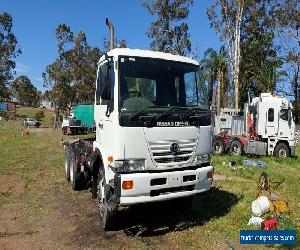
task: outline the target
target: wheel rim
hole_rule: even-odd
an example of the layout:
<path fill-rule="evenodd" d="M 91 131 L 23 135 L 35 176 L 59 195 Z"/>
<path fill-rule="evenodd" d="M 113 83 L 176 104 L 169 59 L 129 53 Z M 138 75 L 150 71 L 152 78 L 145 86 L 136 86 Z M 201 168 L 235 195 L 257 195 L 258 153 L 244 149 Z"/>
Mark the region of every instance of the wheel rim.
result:
<path fill-rule="evenodd" d="M 71 183 L 73 183 L 74 177 L 74 171 L 73 173 L 74 166 L 73 159 L 70 163 L 70 179 Z"/>
<path fill-rule="evenodd" d="M 216 142 L 214 146 L 214 150 L 216 154 L 217 152 L 219 155 L 222 151 L 222 145 L 218 142 Z"/>
<path fill-rule="evenodd" d="M 284 147 L 280 147 L 278 152 L 278 156 L 281 158 L 286 158 L 287 154 L 287 153 Z"/>
<path fill-rule="evenodd" d="M 240 149 L 238 145 L 234 144 L 232 148 L 233 153 L 236 155 L 238 155 L 240 153 Z"/>

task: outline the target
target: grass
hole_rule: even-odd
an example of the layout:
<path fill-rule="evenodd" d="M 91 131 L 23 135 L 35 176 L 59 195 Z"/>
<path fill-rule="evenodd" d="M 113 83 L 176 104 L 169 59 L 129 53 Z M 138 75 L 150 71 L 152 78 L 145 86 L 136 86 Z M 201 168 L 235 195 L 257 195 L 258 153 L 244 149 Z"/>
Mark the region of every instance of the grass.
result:
<path fill-rule="evenodd" d="M 42 110 L 43 110 L 44 114 L 44 118 L 42 120 L 42 127 L 51 127 L 53 123 L 53 111 L 51 110 L 39 108 L 25 107 L 17 106 L 17 109 L 16 114 L 17 112 L 17 117 L 24 118 L 34 118 L 37 111 Z"/>
<path fill-rule="evenodd" d="M 15 231 L 8 230 L 0 233 L 0 246 L 2 238 L 15 240 L 23 237 L 32 238 L 31 244 L 44 244 L 49 248 L 123 248 L 127 246 L 134 248 L 175 248 L 228 249 L 231 245 L 239 249 L 239 230 L 259 228 L 247 225 L 249 219 L 252 215 L 251 204 L 255 199 L 258 191 L 257 183 L 261 172 L 267 172 L 272 185 L 285 178 L 284 182 L 276 189 L 289 203 L 290 212 L 284 215 L 279 224 L 279 229 L 295 229 L 300 222 L 300 194 L 299 182 L 300 158 L 279 159 L 272 157 L 253 157 L 252 160 L 263 160 L 266 164 L 264 168 L 246 167 L 241 166 L 242 161 L 249 158 L 244 156 L 238 157 L 223 156 L 213 157 L 212 163 L 215 168 L 215 175 L 221 175 L 224 179 L 214 181 L 214 187 L 208 192 L 195 198 L 191 211 L 178 212 L 174 206 L 169 206 L 164 210 L 162 204 L 135 208 L 120 213 L 125 215 L 120 218 L 120 231 L 106 233 L 101 230 L 96 204 L 91 200 L 89 191 L 74 192 L 64 179 L 63 166 L 63 151 L 59 143 L 61 136 L 61 131 L 49 129 L 41 132 L 37 129 L 28 136 L 12 136 L 9 140 L 3 141 L 3 134 L 12 135 L 19 129 L 17 125 L 10 124 L 6 126 L 0 126 L 0 175 L 17 177 L 25 186 L 25 190 L 20 196 L 13 193 L 0 193 L 0 214 L 14 215 L 19 226 Z M 128 227 L 135 223 L 147 225 L 151 230 L 143 237 L 132 238 L 126 236 L 121 229 Z M 234 170 L 228 167 L 228 161 L 236 161 L 239 168 Z M 261 246 L 259 248 L 278 248 L 281 246 Z M 300 150 L 298 146 L 296 155 L 300 156 Z"/>

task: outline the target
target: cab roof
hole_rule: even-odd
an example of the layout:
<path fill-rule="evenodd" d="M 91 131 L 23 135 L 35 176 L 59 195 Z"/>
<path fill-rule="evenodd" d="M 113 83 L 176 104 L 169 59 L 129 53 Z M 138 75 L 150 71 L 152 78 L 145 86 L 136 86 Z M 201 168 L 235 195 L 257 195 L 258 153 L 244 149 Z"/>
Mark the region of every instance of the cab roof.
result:
<path fill-rule="evenodd" d="M 112 57 L 117 58 L 120 56 L 126 56 L 139 57 L 150 58 L 161 59 L 165 60 L 181 62 L 193 64 L 199 66 L 199 63 L 195 60 L 187 57 L 175 55 L 169 53 L 165 53 L 156 51 L 144 50 L 137 49 L 123 48 L 115 48 L 107 53 L 108 56 Z M 105 61 L 105 55 L 104 55 L 100 58 L 99 63 L 101 63 L 104 59 Z"/>

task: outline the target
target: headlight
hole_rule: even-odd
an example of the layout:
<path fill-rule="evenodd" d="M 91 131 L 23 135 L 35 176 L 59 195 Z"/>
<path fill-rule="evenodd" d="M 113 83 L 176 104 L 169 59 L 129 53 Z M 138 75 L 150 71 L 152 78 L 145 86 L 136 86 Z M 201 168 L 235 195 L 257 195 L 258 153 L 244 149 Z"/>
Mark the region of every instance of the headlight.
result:
<path fill-rule="evenodd" d="M 116 160 L 115 163 L 115 167 L 118 173 L 119 172 L 126 172 L 141 171 L 145 170 L 145 160 L 143 159 L 139 160 Z"/>
<path fill-rule="evenodd" d="M 205 153 L 197 155 L 197 161 L 200 162 L 209 162 L 211 158 L 211 154 L 209 153 Z"/>

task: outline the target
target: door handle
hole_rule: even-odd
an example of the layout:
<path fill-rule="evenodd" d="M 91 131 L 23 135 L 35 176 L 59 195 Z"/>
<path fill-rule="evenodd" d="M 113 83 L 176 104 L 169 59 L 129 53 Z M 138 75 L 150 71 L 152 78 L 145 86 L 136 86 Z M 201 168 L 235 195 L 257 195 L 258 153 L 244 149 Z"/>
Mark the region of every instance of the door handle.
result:
<path fill-rule="evenodd" d="M 98 125 L 100 129 L 103 129 L 103 123 L 100 123 L 100 121 Z"/>

